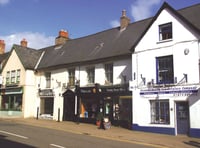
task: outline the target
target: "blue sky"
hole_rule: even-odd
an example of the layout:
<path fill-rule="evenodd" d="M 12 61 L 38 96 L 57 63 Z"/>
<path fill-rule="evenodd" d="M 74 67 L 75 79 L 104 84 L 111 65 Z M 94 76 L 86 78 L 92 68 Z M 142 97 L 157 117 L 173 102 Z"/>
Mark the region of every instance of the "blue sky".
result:
<path fill-rule="evenodd" d="M 46 47 L 54 44 L 54 41 L 58 34 L 61 29 L 67 30 L 71 39 L 77 38 L 89 35 L 119 26 L 119 21 L 121 14 L 122 10 L 126 10 L 128 16 L 132 22 L 144 19 L 153 16 L 158 11 L 162 4 L 163 4 L 164 0 L 0 0 L 0 39 L 5 40 L 6 44 L 6 51 L 10 50 L 13 44 L 19 44 L 24 37 L 28 42 L 28 46 L 36 49 Z M 175 9 L 179 9 L 193 5 L 199 3 L 199 0 L 165 0 Z"/>

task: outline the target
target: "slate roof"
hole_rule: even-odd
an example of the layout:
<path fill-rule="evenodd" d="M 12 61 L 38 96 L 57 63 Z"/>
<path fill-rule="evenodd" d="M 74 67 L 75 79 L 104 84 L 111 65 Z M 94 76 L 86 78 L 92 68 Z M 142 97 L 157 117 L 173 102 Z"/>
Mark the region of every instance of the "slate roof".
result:
<path fill-rule="evenodd" d="M 0 63 L 1 63 L 5 60 L 6 60 L 9 54 L 9 52 L 2 54 L 0 54 Z"/>
<path fill-rule="evenodd" d="M 38 52 L 38 50 L 26 47 L 23 47 L 19 45 L 14 44 L 12 49 L 16 51 L 16 53 L 18 56 L 21 62 L 25 69 L 29 69 L 34 70 L 35 67 L 39 59 L 42 52 L 42 50 L 39 50 Z"/>
<path fill-rule="evenodd" d="M 52 68 L 54 69 L 69 66 L 77 66 L 83 64 L 89 64 L 93 62 L 99 62 L 105 60 L 123 57 L 123 56 L 128 55 L 131 57 L 132 52 L 131 51 L 132 47 L 137 44 L 140 39 L 145 33 L 147 29 L 152 23 L 156 16 L 151 18 L 129 24 L 125 30 L 122 30 L 118 27 L 84 37 L 76 39 L 69 40 L 62 46 L 53 46 L 42 49 L 44 51 L 45 51 L 43 56 L 37 68 L 38 69 L 47 69 Z M 179 17 L 181 16 L 188 22 L 198 31 L 200 28 L 200 20 L 197 14 L 200 14 L 200 6 L 199 4 L 186 8 L 177 11 L 172 8 L 165 2 L 162 7 L 168 7 L 173 10 L 177 13 L 180 13 Z"/>
<path fill-rule="evenodd" d="M 179 13 L 180 14 L 187 20 L 192 24 L 189 25 L 193 25 L 196 29 L 198 29 L 199 32 L 200 30 L 200 21 L 199 17 L 200 11 L 200 3 L 196 5 L 195 5 L 185 8 L 181 9 L 178 11 Z"/>
<path fill-rule="evenodd" d="M 147 26 L 147 25 L 151 20 L 152 19 L 148 19 L 140 21 L 131 24 L 124 30 L 120 31 L 119 27 L 108 30 L 91 35 L 84 37 L 67 41 L 63 46 L 59 48 L 60 47 L 53 46 L 45 48 L 45 53 L 43 57 L 38 66 L 38 69 L 41 69 L 53 67 L 64 66 L 72 64 L 83 64 L 84 62 L 95 61 L 97 62 L 102 59 L 113 58 L 111 59 L 118 58 L 122 57 L 126 55 L 128 55 L 131 59 L 131 54 L 132 54 L 130 50 L 132 46 L 139 36 Z"/>

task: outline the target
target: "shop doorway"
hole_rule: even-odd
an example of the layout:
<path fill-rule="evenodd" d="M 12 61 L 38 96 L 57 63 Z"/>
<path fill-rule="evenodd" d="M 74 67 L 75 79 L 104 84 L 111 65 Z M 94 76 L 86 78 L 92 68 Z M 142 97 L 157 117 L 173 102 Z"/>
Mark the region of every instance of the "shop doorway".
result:
<path fill-rule="evenodd" d="M 188 134 L 189 130 L 189 107 L 188 102 L 177 102 L 176 105 L 177 122 L 177 134 Z"/>
<path fill-rule="evenodd" d="M 75 117 L 76 119 L 75 114 L 75 96 L 74 92 L 73 92 L 69 90 L 68 90 L 62 95 L 64 95 L 63 114 L 63 121 L 75 121 Z"/>

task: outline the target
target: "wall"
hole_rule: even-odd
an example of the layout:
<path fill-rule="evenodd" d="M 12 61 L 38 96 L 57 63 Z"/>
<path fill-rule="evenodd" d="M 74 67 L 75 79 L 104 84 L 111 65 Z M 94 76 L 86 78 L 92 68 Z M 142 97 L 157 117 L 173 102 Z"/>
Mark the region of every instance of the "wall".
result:
<path fill-rule="evenodd" d="M 155 21 L 140 41 L 136 47 L 132 57 L 133 81 L 132 80 L 133 98 L 133 123 L 138 129 L 142 128 L 147 131 L 152 131 L 171 134 L 177 134 L 176 109 L 176 102 L 183 101 L 189 101 L 190 123 L 190 128 L 193 133 L 198 132 L 200 133 L 200 118 L 196 116 L 200 111 L 200 96 L 199 92 L 196 94 L 179 94 L 181 95 L 165 94 L 159 95 L 159 100 L 165 99 L 169 99 L 170 113 L 170 124 L 151 124 L 150 100 L 154 100 L 158 97 L 155 95 L 151 95 L 141 96 L 140 91 L 144 89 L 148 90 L 152 89 L 147 87 L 147 83 L 152 81 L 153 78 L 155 85 L 156 83 L 156 57 L 166 56 L 169 55 L 173 55 L 174 73 L 174 78 L 177 79 L 176 85 L 170 87 L 181 86 L 190 87 L 194 85 L 199 89 L 199 51 L 199 43 L 198 36 L 193 30 L 177 17 L 167 10 L 163 10 Z M 166 41 L 159 41 L 159 25 L 163 24 L 172 22 L 173 38 Z M 184 78 L 183 74 L 187 74 L 188 82 L 180 81 Z M 147 80 L 145 86 L 142 82 L 141 76 Z M 157 90 L 166 88 L 166 86 L 158 86 Z M 184 53 L 185 49 L 189 50 L 188 54 Z"/>

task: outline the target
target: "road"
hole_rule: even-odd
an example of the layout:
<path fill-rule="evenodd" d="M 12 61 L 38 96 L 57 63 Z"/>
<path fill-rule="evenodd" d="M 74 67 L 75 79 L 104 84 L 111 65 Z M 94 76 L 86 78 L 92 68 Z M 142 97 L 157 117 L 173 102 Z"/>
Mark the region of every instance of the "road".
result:
<path fill-rule="evenodd" d="M 0 147 L 4 148 L 5 147 L 9 147 L 32 148 L 80 148 L 78 147 L 85 148 L 91 147 L 100 148 L 119 148 L 123 147 L 130 148 L 153 148 L 149 146 L 147 146 L 130 143 L 123 141 L 112 140 L 101 138 L 96 137 L 89 135 L 86 133 L 81 134 L 77 134 L 59 130 L 57 130 L 46 128 L 37 127 L 11 122 L 1 120 L 0 125 Z"/>

